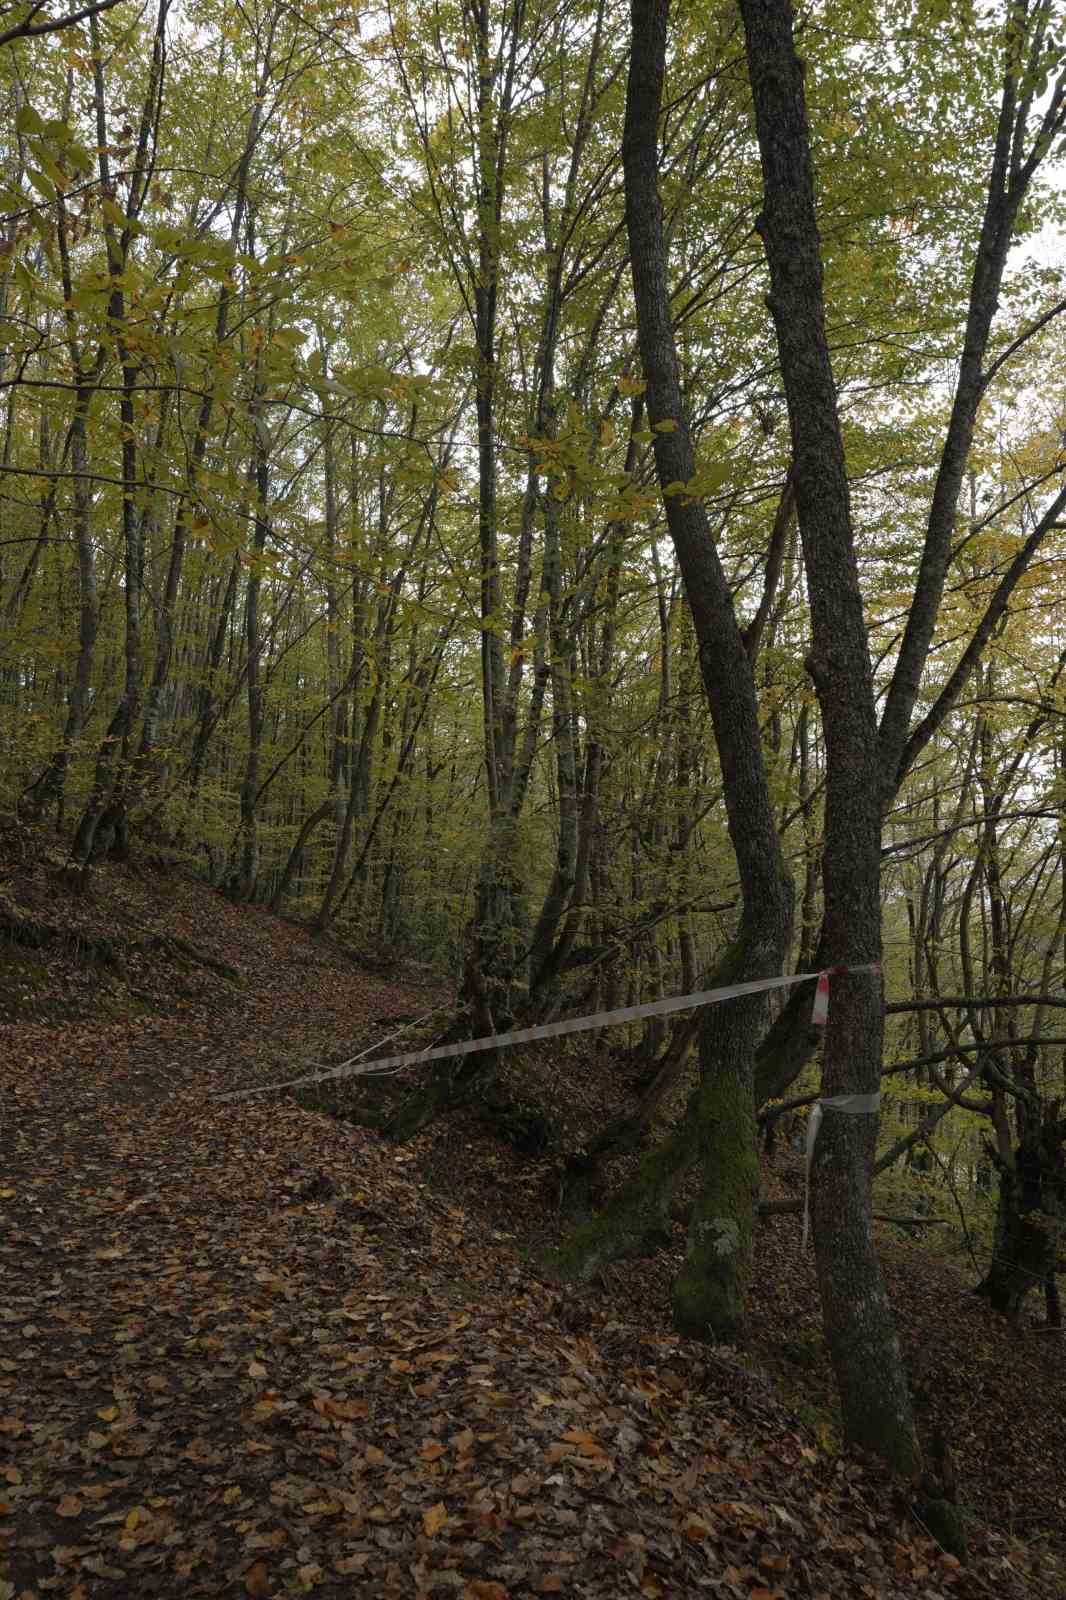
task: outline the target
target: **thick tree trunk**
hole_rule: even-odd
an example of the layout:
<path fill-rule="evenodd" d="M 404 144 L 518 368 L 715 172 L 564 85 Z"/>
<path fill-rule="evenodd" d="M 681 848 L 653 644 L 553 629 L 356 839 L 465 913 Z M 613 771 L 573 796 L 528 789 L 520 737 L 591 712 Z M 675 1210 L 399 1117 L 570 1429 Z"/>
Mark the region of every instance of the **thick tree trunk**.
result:
<path fill-rule="evenodd" d="M 649 421 L 653 431 L 657 474 L 689 604 L 723 777 L 729 831 L 742 886 L 743 904 L 738 934 L 714 981 L 741 981 L 782 972 L 791 934 L 792 884 L 781 853 L 763 759 L 752 666 L 703 506 L 682 488 L 695 475 L 694 453 L 682 395 L 668 284 L 667 251 L 657 179 L 659 131 L 669 0 L 633 0 L 631 50 L 623 147 L 627 226 Z M 757 1140 L 753 1094 L 753 1049 L 765 1022 L 765 998 L 757 994 L 706 1010 L 700 1024 L 700 1085 L 681 1130 L 649 1157 L 608 1213 L 563 1247 L 561 1266 L 572 1276 L 583 1276 L 611 1250 L 632 1250 L 660 1224 L 679 1176 L 697 1155 L 703 1160 L 703 1183 L 673 1299 L 678 1328 L 698 1338 L 736 1338 L 750 1263 L 757 1180 Z"/>
<path fill-rule="evenodd" d="M 808 665 L 818 694 L 826 749 L 825 842 L 823 864 L 826 952 L 831 964 L 879 962 L 881 951 L 880 874 L 881 798 L 876 777 L 879 752 L 871 667 L 858 576 L 837 400 L 825 331 L 821 260 L 802 66 L 795 50 L 790 0 L 741 0 L 764 183 L 765 210 L 757 225 L 766 245 L 771 281 L 769 304 L 775 325 L 790 419 L 798 513 L 810 599 L 813 647 Z M 827 1112 L 815 1152 L 812 1205 L 818 1275 L 825 1327 L 849 1440 L 876 1451 L 893 1469 L 910 1476 L 921 1465 L 905 1373 L 870 1226 L 870 1177 L 878 1117 Z M 827 1096 L 878 1094 L 883 1031 L 881 982 L 867 975 L 837 981 L 827 1029 L 823 1085 Z"/>

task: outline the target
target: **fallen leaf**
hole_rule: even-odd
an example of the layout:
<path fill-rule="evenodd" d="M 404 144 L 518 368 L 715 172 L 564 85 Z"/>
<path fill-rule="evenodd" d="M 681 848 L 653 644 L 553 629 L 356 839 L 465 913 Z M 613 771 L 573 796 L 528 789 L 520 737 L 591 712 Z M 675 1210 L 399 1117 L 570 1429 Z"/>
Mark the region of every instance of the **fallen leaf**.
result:
<path fill-rule="evenodd" d="M 441 1529 L 447 1520 L 447 1511 L 443 1502 L 437 1502 L 423 1513 L 423 1525 L 426 1534 L 431 1537 L 435 1536 Z"/>
<path fill-rule="evenodd" d="M 59 1501 L 56 1508 L 58 1515 L 67 1518 L 76 1518 L 82 1514 L 83 1503 L 76 1495 L 66 1494 Z"/>
<path fill-rule="evenodd" d="M 245 1574 L 244 1583 L 247 1594 L 257 1600 L 270 1594 L 270 1582 L 267 1564 L 261 1560 L 254 1563 Z"/>
<path fill-rule="evenodd" d="M 562 1439 L 568 1443 L 573 1444 L 583 1456 L 594 1458 L 603 1458 L 607 1453 L 590 1432 L 584 1430 L 572 1429 L 562 1435 Z"/>

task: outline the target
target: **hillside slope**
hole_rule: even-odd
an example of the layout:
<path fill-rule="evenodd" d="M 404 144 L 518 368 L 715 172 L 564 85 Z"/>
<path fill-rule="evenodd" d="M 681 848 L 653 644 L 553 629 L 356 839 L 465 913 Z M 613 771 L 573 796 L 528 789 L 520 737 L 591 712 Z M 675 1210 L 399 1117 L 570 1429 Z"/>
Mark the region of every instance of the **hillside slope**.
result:
<path fill-rule="evenodd" d="M 605 1293 L 574 1300 L 537 1281 L 474 1192 L 467 1207 L 427 1186 L 421 1166 L 437 1139 L 463 1139 L 470 1171 L 497 1161 L 466 1129 L 430 1135 L 408 1150 L 275 1097 L 230 1102 L 221 1095 L 324 1053 L 368 1043 L 399 1014 L 423 1013 L 444 997 L 424 985 L 382 981 L 318 946 L 302 931 L 161 873 L 107 869 L 92 901 L 70 899 L 46 860 L 11 865 L 0 880 L 0 1093 L 0 1263 L 5 1331 L 0 1358 L 0 1596 L 263 1595 L 471 1597 L 717 1595 L 762 1600 L 817 1596 L 1062 1596 L 1061 1569 L 998 1531 L 978 1534 L 974 1566 L 964 1571 L 918 1532 L 896 1490 L 854 1460 L 832 1454 L 740 1359 L 677 1341 L 663 1318 L 664 1264 L 622 1272 Z M 814 1314 L 786 1268 L 765 1252 L 757 1311 L 768 1334 L 776 1295 L 802 1338 Z M 932 1265 L 923 1260 L 904 1318 L 952 1317 L 962 1359 L 971 1360 L 976 1323 L 929 1300 Z M 992 1386 L 1011 1355 L 1004 1335 L 982 1322 L 983 1380 Z M 908 1325 L 911 1344 L 940 1336 Z M 974 1423 L 974 1450 L 993 1438 Z"/>

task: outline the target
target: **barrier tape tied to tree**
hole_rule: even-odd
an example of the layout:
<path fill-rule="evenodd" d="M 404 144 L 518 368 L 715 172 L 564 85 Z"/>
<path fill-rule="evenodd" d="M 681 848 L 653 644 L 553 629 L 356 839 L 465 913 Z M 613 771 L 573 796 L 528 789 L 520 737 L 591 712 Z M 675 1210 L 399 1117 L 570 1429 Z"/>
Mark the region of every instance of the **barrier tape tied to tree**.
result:
<path fill-rule="evenodd" d="M 225 1093 L 220 1099 L 233 1100 L 347 1077 L 390 1075 L 410 1067 L 542 1039 L 598 1029 L 718 1003 L 738 997 L 790 987 L 809 981 L 816 981 L 811 1023 L 819 1028 L 827 1021 L 830 978 L 840 976 L 881 971 L 878 963 L 835 966 L 817 973 L 805 972 L 738 983 L 641 1004 L 378 1059 L 352 1058 L 337 1066 L 279 1082 Z M 841 1101 L 876 1100 L 877 1096 L 844 1096 L 819 1102 L 831 1108 L 859 1110 L 859 1106 L 845 1107 Z M 876 1104 L 862 1109 L 876 1111 Z M 809 1149 L 813 1154 L 813 1137 Z"/>

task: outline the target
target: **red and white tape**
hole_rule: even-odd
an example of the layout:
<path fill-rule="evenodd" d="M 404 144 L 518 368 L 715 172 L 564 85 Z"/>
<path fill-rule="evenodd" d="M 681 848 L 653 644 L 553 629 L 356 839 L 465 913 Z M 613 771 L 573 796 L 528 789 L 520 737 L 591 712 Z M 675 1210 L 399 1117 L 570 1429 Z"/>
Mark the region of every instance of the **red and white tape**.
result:
<path fill-rule="evenodd" d="M 393 1074 L 405 1068 L 532 1041 L 612 1026 L 717 1003 L 743 996 L 790 987 L 816 979 L 812 1024 L 823 1027 L 827 1019 L 829 987 L 831 977 L 881 971 L 878 963 L 853 965 L 839 965 L 819 973 L 806 972 L 744 982 L 594 1014 L 369 1061 L 358 1056 L 333 1067 L 279 1082 L 223 1094 L 221 1099 L 235 1099 L 347 1077 Z"/>

